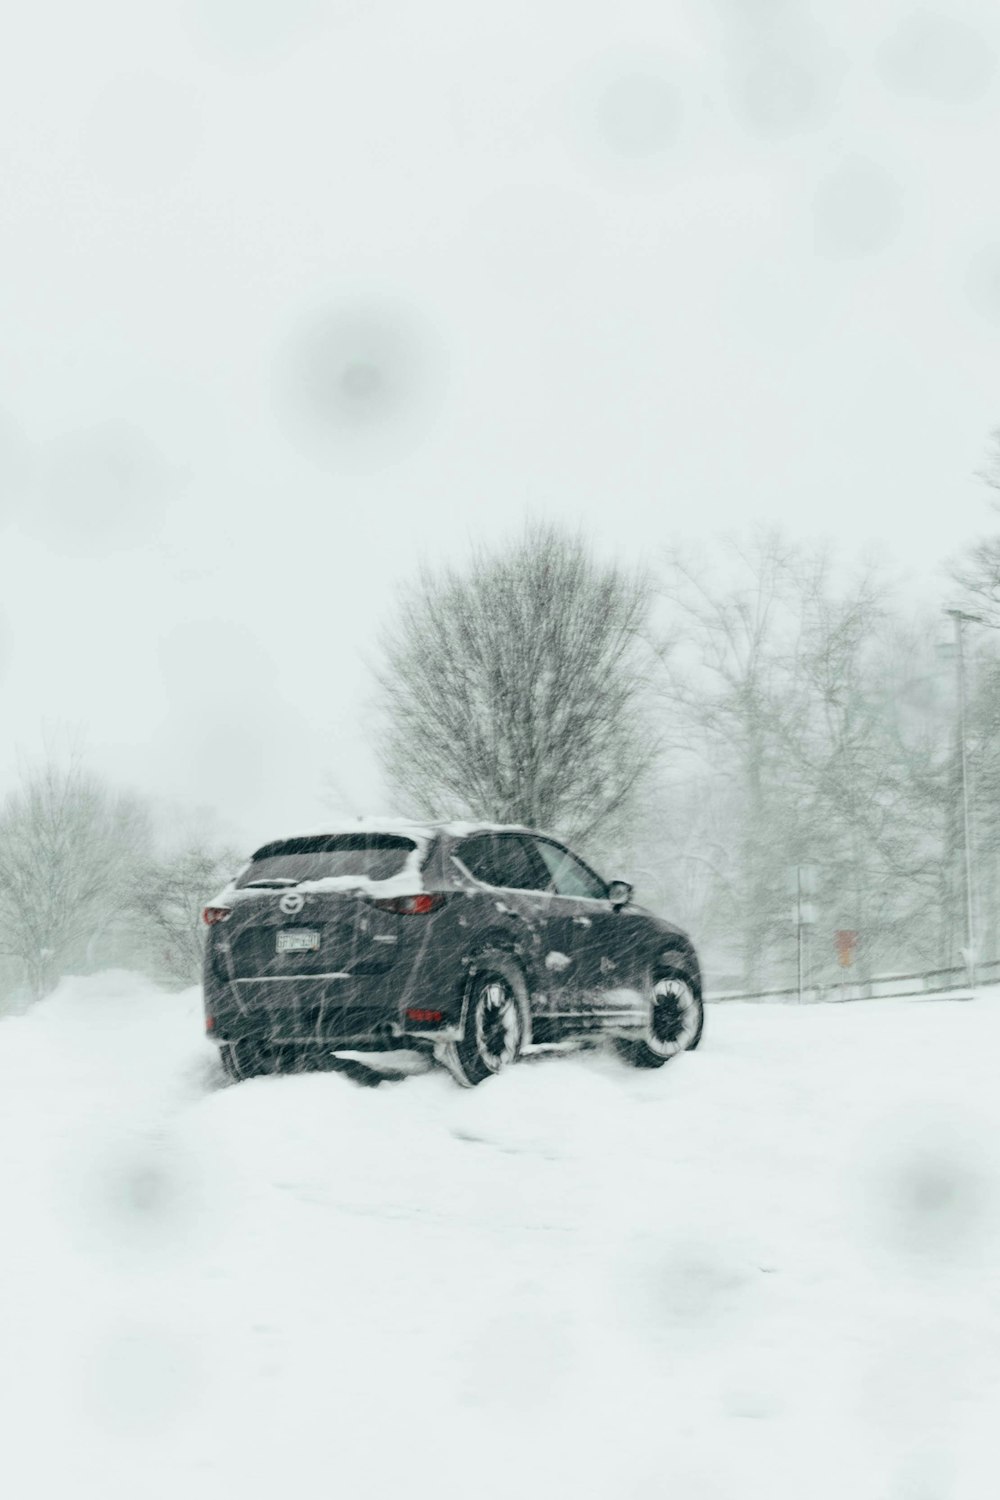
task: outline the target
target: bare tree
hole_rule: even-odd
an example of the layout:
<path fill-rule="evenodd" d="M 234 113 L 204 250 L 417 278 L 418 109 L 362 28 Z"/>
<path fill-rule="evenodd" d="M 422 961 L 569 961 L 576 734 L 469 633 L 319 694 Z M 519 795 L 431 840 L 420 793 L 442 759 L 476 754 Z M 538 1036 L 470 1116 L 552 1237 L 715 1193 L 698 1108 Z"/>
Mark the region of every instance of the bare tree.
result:
<path fill-rule="evenodd" d="M 951 576 L 960 589 L 969 610 L 981 616 L 985 623 L 1000 629 L 1000 535 L 994 533 L 979 540 L 968 547 L 951 568 Z M 989 453 L 986 466 L 978 476 L 994 491 L 1000 492 L 1000 428 L 995 428 L 991 435 Z M 993 510 L 1000 512 L 1000 500 L 993 500 Z"/>
<path fill-rule="evenodd" d="M 234 851 L 209 844 L 204 840 L 191 843 L 176 851 L 150 860 L 142 867 L 136 885 L 134 905 L 144 935 L 148 939 L 153 966 L 168 979 L 184 985 L 195 984 L 200 977 L 205 930 L 201 920 L 201 912 L 207 900 L 226 882 L 240 863 L 239 857 Z"/>
<path fill-rule="evenodd" d="M 1000 642 L 993 632 L 969 632 L 967 663 L 967 760 L 970 791 L 975 917 L 980 955 L 986 957 L 1000 956 Z M 956 732 L 956 747 L 952 758 L 952 806 L 956 860 L 964 851 L 964 830 L 961 817 L 961 767 L 957 741 L 957 713 L 951 713 Z M 964 883 L 961 873 L 954 876 L 956 900 L 961 901 Z"/>
<path fill-rule="evenodd" d="M 880 573 L 867 568 L 834 586 L 830 557 L 819 554 L 797 577 L 799 627 L 792 680 L 794 710 L 784 717 L 784 754 L 789 776 L 797 782 L 799 841 L 820 865 L 820 894 L 827 928 L 855 930 L 860 977 L 897 962 L 934 962 L 942 950 L 940 926 L 942 851 L 946 845 L 947 793 L 941 775 L 947 763 L 939 713 L 929 742 L 921 724 L 916 733 L 907 694 L 928 675 L 929 661 L 918 631 L 902 628 L 891 607 L 891 585 Z"/>
<path fill-rule="evenodd" d="M 686 765 L 688 784 L 726 816 L 711 818 L 678 786 L 672 791 L 677 835 L 671 842 L 671 860 L 698 867 L 678 884 L 699 895 L 709 948 L 728 974 L 734 937 L 739 939 L 742 984 L 751 991 L 789 971 L 794 954 L 793 888 L 796 866 L 816 866 L 820 952 L 813 955 L 815 972 L 833 964 L 835 930 L 857 932 L 860 977 L 886 962 L 945 961 L 951 940 L 950 852 L 954 847 L 946 709 L 937 690 L 924 691 L 935 672 L 932 649 L 918 628 L 902 629 L 888 580 L 869 567 L 846 572 L 827 551 L 796 548 L 774 533 L 761 532 L 747 540 L 730 541 L 700 563 L 675 553 L 668 560 L 663 595 L 674 649 L 665 653 L 667 714 L 676 765 Z"/>
<path fill-rule="evenodd" d="M 657 750 L 643 714 L 645 644 L 643 634 L 650 597 L 645 577 L 595 562 L 583 541 L 548 527 L 531 527 L 519 541 L 497 553 L 477 552 L 467 570 L 424 571 L 403 602 L 398 621 L 384 640 L 386 663 L 380 679 L 386 734 L 382 759 L 390 782 L 426 816 L 468 814 L 553 829 L 582 840 L 614 821 L 626 819 L 639 785 Z"/>
<path fill-rule="evenodd" d="M 639 900 L 670 916 L 697 937 L 712 972 L 712 984 L 733 982 L 742 965 L 741 937 L 737 916 L 740 905 L 740 875 L 737 847 L 732 837 L 742 812 L 738 788 L 730 778 L 689 760 L 664 765 L 661 777 L 646 792 L 642 817 L 634 830 L 627 855 L 616 865 L 636 886 Z"/>
<path fill-rule="evenodd" d="M 718 874 L 716 926 L 738 933 L 743 984 L 750 990 L 759 987 L 770 949 L 781 936 L 788 903 L 783 884 L 788 845 L 790 787 L 782 765 L 781 719 L 790 704 L 787 664 L 794 633 L 792 587 L 799 555 L 777 532 L 761 530 L 748 538 L 729 537 L 711 557 L 694 557 L 676 548 L 666 558 L 662 593 L 668 640 L 661 653 L 666 670 L 665 707 L 668 741 L 676 759 L 687 756 L 690 779 L 713 782 L 712 799 L 728 806 L 730 818 L 726 850 L 715 849 L 712 861 Z M 701 849 L 688 856 L 702 862 Z"/>
<path fill-rule="evenodd" d="M 150 833 L 145 809 L 136 799 L 112 793 L 98 778 L 85 770 L 75 754 L 66 766 L 50 761 L 28 772 L 0 806 L 0 953 L 16 962 L 34 998 L 46 994 L 71 964 L 92 967 L 96 942 L 114 923 L 129 902 L 135 869 L 148 852 Z"/>
<path fill-rule="evenodd" d="M 1000 675 L 997 636 L 972 630 L 969 665 L 968 772 L 971 786 L 973 864 L 976 876 L 973 898 L 979 908 L 975 921 L 981 937 L 993 952 L 1000 951 L 1000 920 L 996 914 L 1000 890 L 1000 821 L 997 814 L 997 795 L 1000 790 Z M 993 632 L 1000 630 L 1000 534 L 993 532 L 970 546 L 951 567 L 951 575 L 961 592 L 961 604 Z M 992 431 L 987 465 L 978 476 L 993 490 L 1000 493 L 1000 427 Z M 952 848 L 956 853 L 964 843 L 965 832 L 958 829 L 958 812 L 961 789 L 959 777 L 960 758 L 956 739 L 952 796 Z M 952 876 L 953 896 L 960 895 L 956 887 L 961 883 Z M 1000 513 L 1000 499 L 992 502 L 993 511 Z"/>
<path fill-rule="evenodd" d="M 996 628 L 1000 627 L 1000 534 L 981 539 L 969 547 L 952 571 L 952 576 L 963 596 L 963 601 L 970 612 L 977 614 L 988 624 Z"/>

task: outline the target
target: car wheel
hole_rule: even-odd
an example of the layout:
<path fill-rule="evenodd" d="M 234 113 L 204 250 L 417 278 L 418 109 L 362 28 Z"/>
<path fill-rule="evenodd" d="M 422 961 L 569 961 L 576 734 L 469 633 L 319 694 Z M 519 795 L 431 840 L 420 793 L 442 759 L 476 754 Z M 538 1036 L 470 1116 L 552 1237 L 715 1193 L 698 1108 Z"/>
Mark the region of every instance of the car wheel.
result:
<path fill-rule="evenodd" d="M 665 965 L 658 970 L 650 988 L 650 1015 L 645 1037 L 637 1040 L 619 1040 L 616 1045 L 621 1056 L 634 1067 L 657 1068 L 681 1052 L 696 1049 L 701 1039 L 704 1021 L 703 1001 L 698 984 L 682 966 Z"/>
<path fill-rule="evenodd" d="M 275 1061 L 269 1049 L 259 1043 L 242 1041 L 234 1043 L 224 1043 L 220 1045 L 220 1058 L 225 1075 L 232 1081 L 239 1081 L 275 1071 Z"/>
<path fill-rule="evenodd" d="M 477 961 L 466 982 L 464 1001 L 464 1033 L 461 1041 L 445 1044 L 438 1057 L 462 1086 L 474 1087 L 517 1060 L 526 1038 L 527 991 L 521 971 L 513 960 L 501 953 L 489 953 Z"/>

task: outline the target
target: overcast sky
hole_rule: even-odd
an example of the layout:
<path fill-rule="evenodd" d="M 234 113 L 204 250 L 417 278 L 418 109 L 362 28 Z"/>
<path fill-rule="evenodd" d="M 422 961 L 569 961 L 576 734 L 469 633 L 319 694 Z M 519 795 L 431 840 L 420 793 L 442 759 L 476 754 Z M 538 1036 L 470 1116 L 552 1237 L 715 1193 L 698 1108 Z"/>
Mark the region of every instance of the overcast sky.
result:
<path fill-rule="evenodd" d="M 940 561 L 990 524 L 986 489 L 975 477 L 1000 414 L 997 350 L 1000 333 L 1000 8 L 986 0 L 849 0 L 810 6 L 791 0 L 503 0 L 173 0 L 36 0 L 7 22 L 0 60 L 0 327 L 0 791 L 59 724 L 81 732 L 100 771 L 160 797 L 211 809 L 246 844 L 317 821 L 328 798 L 354 811 L 383 809 L 367 720 L 377 630 L 416 565 L 517 531 L 526 515 L 578 524 L 604 553 L 650 561 L 665 543 L 765 520 L 883 553 L 931 599 L 941 592 Z"/>

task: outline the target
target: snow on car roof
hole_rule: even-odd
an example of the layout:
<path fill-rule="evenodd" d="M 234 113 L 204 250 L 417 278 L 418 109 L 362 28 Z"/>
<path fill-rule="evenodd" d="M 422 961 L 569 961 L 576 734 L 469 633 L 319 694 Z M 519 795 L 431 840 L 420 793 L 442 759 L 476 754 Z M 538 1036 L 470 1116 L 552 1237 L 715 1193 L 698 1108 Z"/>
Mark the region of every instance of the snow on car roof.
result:
<path fill-rule="evenodd" d="M 529 833 L 537 831 L 525 825 L 509 823 L 498 823 L 486 821 L 450 821 L 431 825 L 436 831 L 443 832 L 451 837 L 464 838 L 478 833 L 491 832 L 510 832 Z"/>
<path fill-rule="evenodd" d="M 399 819 L 375 818 L 359 818 L 352 821 L 342 820 L 331 820 L 305 828 L 298 828 L 293 831 L 285 831 L 258 844 L 259 849 L 299 839 L 331 838 L 364 835 L 387 835 L 406 838 L 419 845 L 428 843 L 435 833 L 428 825 Z"/>
<path fill-rule="evenodd" d="M 521 825 L 473 821 L 453 821 L 425 822 L 390 816 L 369 816 L 352 819 L 332 819 L 310 829 L 268 840 L 256 846 L 258 851 L 293 839 L 335 837 L 365 833 L 393 835 L 411 840 L 415 848 L 408 853 L 402 868 L 396 874 L 380 881 L 359 875 L 332 876 L 299 882 L 297 890 L 310 892 L 360 890 L 381 896 L 416 893 L 422 889 L 421 868 L 431 842 L 443 833 L 446 837 L 463 838 L 486 832 L 531 832 Z M 230 905 L 236 889 L 235 876 L 210 904 Z"/>
<path fill-rule="evenodd" d="M 524 825 L 495 823 L 488 821 L 425 821 L 379 815 L 360 817 L 350 820 L 334 819 L 308 829 L 282 835 L 262 842 L 259 848 L 294 838 L 334 837 L 362 833 L 386 834 L 409 838 L 417 844 L 426 846 L 432 839 L 442 834 L 449 837 L 462 838 L 485 832 L 533 832 Z"/>

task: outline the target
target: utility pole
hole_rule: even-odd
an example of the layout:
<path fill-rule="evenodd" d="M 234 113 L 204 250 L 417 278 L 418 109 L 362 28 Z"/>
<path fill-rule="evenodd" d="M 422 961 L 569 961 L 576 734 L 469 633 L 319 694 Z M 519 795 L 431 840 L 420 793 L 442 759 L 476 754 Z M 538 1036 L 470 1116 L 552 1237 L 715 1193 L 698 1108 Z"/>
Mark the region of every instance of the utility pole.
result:
<path fill-rule="evenodd" d="M 803 953 L 804 925 L 802 919 L 802 866 L 796 866 L 796 900 L 797 922 L 797 981 L 798 1003 L 801 1004 L 803 1000 Z"/>
<path fill-rule="evenodd" d="M 817 867 L 813 865 L 796 865 L 789 873 L 789 886 L 795 901 L 792 917 L 796 927 L 797 992 L 799 1004 L 804 998 L 806 975 L 806 928 L 816 923 L 816 906 L 803 898 L 816 896 L 818 877 Z"/>
<path fill-rule="evenodd" d="M 963 832 L 965 883 L 966 964 L 970 988 L 976 988 L 973 864 L 967 747 L 966 740 L 966 682 L 964 648 L 964 624 L 979 623 L 979 617 L 954 608 L 945 611 L 953 620 L 955 629 L 959 718 L 958 724 L 963 814 Z"/>

